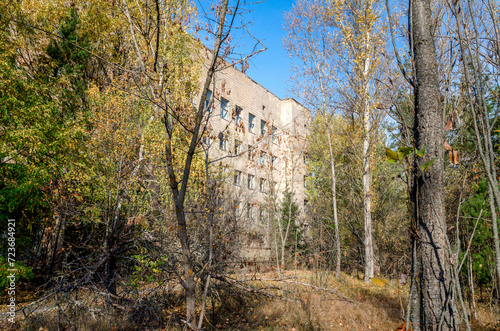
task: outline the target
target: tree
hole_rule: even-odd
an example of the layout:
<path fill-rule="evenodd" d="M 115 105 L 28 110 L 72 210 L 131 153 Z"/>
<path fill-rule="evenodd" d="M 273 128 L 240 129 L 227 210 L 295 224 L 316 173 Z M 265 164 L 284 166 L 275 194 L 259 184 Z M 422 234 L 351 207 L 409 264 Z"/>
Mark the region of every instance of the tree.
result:
<path fill-rule="evenodd" d="M 478 4 L 474 4 L 470 1 L 455 1 L 450 7 L 451 14 L 455 19 L 456 36 L 459 42 L 459 47 L 462 58 L 462 74 L 464 101 L 470 113 L 476 141 L 476 146 L 483 164 L 488 186 L 488 197 L 492 220 L 492 225 L 497 277 L 497 288 L 500 289 L 500 241 L 499 236 L 497 210 L 500 210 L 500 191 L 498 187 L 498 174 L 496 162 L 497 151 L 494 145 L 494 133 L 500 109 L 498 105 L 499 91 L 498 79 L 500 67 L 498 63 L 500 56 L 500 31 L 498 25 L 498 5 L 491 1 Z M 485 16 L 478 20 L 477 12 L 484 12 Z M 490 46 L 492 51 L 485 52 Z"/>
<path fill-rule="evenodd" d="M 383 45 L 382 29 L 379 25 L 380 17 L 377 1 L 343 1 L 330 0 L 326 1 L 300 1 L 288 19 L 289 23 L 289 41 L 287 45 L 290 52 L 301 61 L 300 71 L 305 73 L 307 83 L 311 86 L 312 96 L 307 98 L 323 115 L 334 112 L 335 108 L 359 117 L 362 124 L 363 141 L 362 146 L 362 168 L 365 260 L 365 280 L 369 281 L 374 276 L 374 264 L 371 191 L 372 177 L 370 165 L 372 124 L 374 117 L 373 111 L 376 101 L 374 78 L 380 61 L 377 49 Z M 326 130 L 329 138 L 330 166 L 332 173 L 332 204 L 334 212 L 334 223 L 338 233 L 337 203 L 335 165 L 332 146 L 331 131 Z M 337 275 L 340 275 L 340 249 L 337 245 Z"/>
<path fill-rule="evenodd" d="M 170 6 L 166 7 L 158 0 L 151 2 L 150 13 L 147 17 L 153 29 L 148 25 L 142 27 L 140 33 L 136 33 L 136 22 L 141 22 L 143 14 L 140 8 L 130 5 L 123 0 L 123 8 L 129 28 L 135 51 L 136 60 L 139 70 L 135 72 L 142 98 L 149 100 L 157 107 L 156 113 L 163 124 L 165 136 L 165 165 L 177 223 L 177 235 L 181 246 L 183 275 L 180 280 L 186 294 L 186 322 L 189 327 L 194 320 L 196 301 L 195 267 L 188 228 L 188 221 L 186 217 L 186 203 L 190 185 L 192 167 L 208 122 L 206 107 L 206 98 L 216 72 L 227 65 L 223 58 L 231 54 L 230 34 L 235 17 L 241 8 L 238 0 L 231 7 L 228 0 L 222 0 L 213 7 L 212 17 L 207 18 L 216 25 L 212 28 L 212 23 L 208 24 L 207 38 L 213 40 L 213 48 L 209 51 L 189 34 L 194 9 L 191 2 L 183 0 L 171 2 Z M 174 144 L 179 139 L 186 147 L 183 152 L 177 151 Z"/>
<path fill-rule="evenodd" d="M 442 114 L 438 67 L 432 27 L 431 0 L 412 0 L 410 4 L 412 47 L 414 51 L 415 75 L 415 125 L 414 130 L 415 147 L 420 150 L 425 147 L 425 155 L 415 164 L 412 192 L 412 200 L 416 210 L 416 231 L 413 235 L 413 243 L 416 250 L 417 269 L 412 271 L 418 276 L 416 295 L 418 299 L 412 298 L 412 313 L 411 320 L 413 329 L 434 330 L 439 329 L 454 330 L 458 328 L 457 312 L 455 303 L 456 293 L 453 281 L 453 273 L 446 238 L 446 227 L 444 219 L 443 147 L 444 141 L 443 137 L 444 123 Z M 426 171 L 422 171 L 422 165 L 430 161 L 431 165 Z"/>
<path fill-rule="evenodd" d="M 301 241 L 302 237 L 301 231 L 296 219 L 298 215 L 298 206 L 294 199 L 294 194 L 287 186 L 283 194 L 280 209 L 276 221 L 278 229 L 276 233 L 280 236 L 276 241 L 276 245 L 280 248 L 282 268 L 283 270 L 286 263 L 286 253 L 292 253 Z M 279 256 L 276 257 L 279 261 Z"/>
<path fill-rule="evenodd" d="M 383 43 L 381 27 L 377 24 L 381 18 L 377 10 L 378 1 L 370 0 L 362 1 L 329 1 L 329 13 L 332 24 L 337 24 L 342 36 L 342 42 L 350 62 L 351 72 L 348 79 L 354 95 L 351 100 L 354 109 L 362 119 L 363 145 L 362 159 L 363 167 L 363 192 L 365 263 L 365 281 L 369 281 L 374 275 L 373 231 L 372 226 L 372 203 L 371 194 L 372 176 L 370 165 L 372 126 L 372 112 L 375 107 L 375 97 L 373 89 L 373 79 L 380 61 L 377 50 Z"/>
<path fill-rule="evenodd" d="M 285 43 L 289 53 L 300 61 L 300 65 L 294 69 L 298 72 L 295 77 L 296 83 L 296 93 L 323 116 L 328 145 L 331 175 L 331 203 L 333 214 L 333 222 L 335 230 L 336 268 L 336 277 L 340 277 L 341 263 L 341 255 L 337 199 L 337 184 L 336 167 L 333 146 L 332 127 L 333 123 L 328 120 L 335 111 L 332 105 L 335 99 L 334 93 L 336 81 L 335 71 L 339 68 L 335 62 L 335 50 L 333 46 L 336 41 L 329 33 L 327 18 L 322 13 L 322 9 L 327 5 L 323 2 L 302 0 L 297 2 L 290 13 L 286 14 L 286 22 L 285 29 L 289 32 Z M 303 80 L 308 81 L 305 85 Z"/>
<path fill-rule="evenodd" d="M 69 176 L 73 163 L 79 160 L 79 149 L 84 141 L 84 128 L 88 121 L 88 114 L 85 105 L 84 86 L 87 79 L 85 72 L 88 62 L 88 56 L 69 44 L 60 45 L 57 41 L 37 36 L 25 25 L 1 16 L 2 70 L 2 101 L 1 120 L 4 131 L 2 135 L 1 195 L 2 205 L 1 209 L 3 218 L 8 216 L 18 218 L 21 229 L 25 228 L 38 235 L 30 237 L 28 241 L 35 248 L 43 236 L 52 236 L 45 240 L 48 244 L 41 254 L 35 251 L 27 253 L 33 266 L 40 264 L 50 276 L 55 266 L 59 269 L 61 264 L 60 254 L 64 237 L 65 223 L 77 203 L 67 192 L 72 189 Z M 54 19 L 61 15 L 62 24 L 61 34 L 73 41 L 81 36 L 78 16 L 73 8 L 69 11 L 63 10 L 55 15 Z M 8 1 L 2 4 L 2 12 L 12 14 L 21 12 L 21 4 Z"/>
<path fill-rule="evenodd" d="M 195 21 L 196 9 L 192 2 L 183 0 L 137 2 L 124 0 L 109 2 L 97 1 L 91 5 L 87 2 L 72 4 L 69 9 L 58 2 L 10 2 L 2 5 L 2 50 L 8 33 L 21 31 L 25 48 L 17 58 L 11 46 L 6 57 L 1 59 L 2 73 L 7 75 L 13 64 L 22 63 L 28 67 L 62 76 L 59 83 L 72 82 L 60 90 L 66 99 L 44 90 L 43 96 L 53 103 L 45 103 L 44 113 L 59 110 L 71 110 L 84 103 L 87 84 L 82 84 L 82 69 L 88 70 L 96 79 L 98 92 L 92 89 L 94 115 L 100 122 L 87 125 L 93 148 L 90 159 L 100 153 L 105 157 L 89 167 L 98 178 L 98 182 L 109 189 L 100 191 L 107 199 L 105 207 L 93 196 L 87 196 L 89 204 L 95 203 L 85 211 L 96 212 L 90 219 L 102 221 L 95 227 L 104 229 L 104 247 L 97 261 L 85 276 L 76 282 L 76 287 L 86 282 L 105 266 L 104 286 L 112 299 L 116 293 L 115 273 L 118 254 L 126 241 L 123 230 L 128 221 L 130 201 L 134 201 L 146 163 L 156 170 L 164 167 L 166 171 L 159 183 L 168 182 L 169 189 L 156 188 L 171 193 L 171 199 L 162 200 L 166 214 L 173 208 L 177 222 L 177 235 L 182 253 L 183 272 L 178 272 L 180 283 L 185 287 L 187 306 L 187 325 L 193 325 L 196 300 L 195 263 L 191 245 L 186 209 L 197 193 L 194 189 L 192 171 L 198 166 L 201 137 L 205 134 L 208 120 L 205 104 L 208 89 L 216 72 L 231 64 L 225 61 L 233 49 L 229 36 L 234 22 L 241 9 L 239 0 L 230 5 L 230 0 L 218 1 L 206 14 L 206 31 Z M 165 148 L 162 161 L 148 159 L 157 147 L 147 146 L 146 130 L 161 123 L 165 139 L 161 143 Z M 29 63 L 17 60 L 24 55 L 29 60 L 40 54 L 40 49 L 47 50 L 51 61 L 48 66 L 42 61 Z M 127 106 L 152 111 L 148 120 L 135 112 L 124 115 Z M 111 129 L 130 131 L 127 138 L 110 141 Z M 53 143 L 48 147 L 37 141 L 35 145 L 42 153 L 53 152 L 60 145 Z M 193 36 L 195 31 L 213 42 L 213 49 L 209 49 Z M 126 96 L 110 89 L 110 84 L 130 95 L 122 104 L 113 98 L 119 95 Z M 105 108 L 119 115 L 116 121 L 108 118 L 102 112 Z M 40 14 L 36 19 L 23 13 L 25 6 Z M 21 122 L 30 119 L 29 107 L 25 107 L 27 111 L 22 113 Z M 92 187 L 87 177 L 74 182 Z M 5 114 L 6 126 L 17 124 Z M 60 99 L 71 107 L 58 108 Z M 18 100 L 10 100 L 13 109 L 19 106 Z M 84 60 L 89 60 L 90 66 L 77 66 Z M 53 26 L 60 26 L 59 33 L 52 33 Z M 43 177 L 43 183 L 51 182 L 48 175 Z M 49 133 L 62 133 L 57 129 L 48 129 Z M 10 140 L 15 140 L 15 135 L 24 133 L 17 130 Z M 116 108 L 106 102 L 106 98 L 115 103 Z M 13 176 L 11 170 L 6 178 L 11 181 Z M 33 116 L 41 116 L 44 112 L 34 112 Z M 6 154 L 16 156 L 15 149 Z M 67 170 L 67 164 L 62 163 L 61 169 Z M 245 64 L 246 56 L 237 62 Z M 47 122 L 51 123 L 51 116 L 46 116 Z M 143 102 L 148 103 L 150 107 L 144 107 Z M 37 204 L 42 198 L 36 197 Z M 93 30 L 100 33 L 88 33 Z"/>

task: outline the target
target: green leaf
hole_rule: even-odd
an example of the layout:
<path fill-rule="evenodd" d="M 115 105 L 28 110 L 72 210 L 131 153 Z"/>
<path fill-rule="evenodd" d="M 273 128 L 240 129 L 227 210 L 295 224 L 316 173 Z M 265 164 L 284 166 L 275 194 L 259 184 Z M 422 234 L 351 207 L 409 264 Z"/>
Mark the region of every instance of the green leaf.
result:
<path fill-rule="evenodd" d="M 436 159 L 437 158 L 434 158 L 425 163 L 420 166 L 420 167 L 423 171 L 427 171 L 432 165 Z"/>
<path fill-rule="evenodd" d="M 398 158 L 400 161 L 404 159 L 406 155 L 404 154 L 406 153 L 402 152 L 399 148 L 397 152 Z"/>
<path fill-rule="evenodd" d="M 386 152 L 387 160 L 392 163 L 397 163 L 395 162 L 399 161 L 399 158 L 397 153 L 388 148 L 384 148 L 386 149 Z"/>
<path fill-rule="evenodd" d="M 399 147 L 397 152 L 399 160 L 403 160 L 406 156 L 414 152 L 414 148 L 412 147 Z"/>
<path fill-rule="evenodd" d="M 415 149 L 414 147 L 400 147 L 401 151 L 405 153 L 407 155 L 414 153 Z"/>
<path fill-rule="evenodd" d="M 417 156 L 422 157 L 424 156 L 425 152 L 426 146 L 423 146 L 421 150 L 416 153 Z"/>

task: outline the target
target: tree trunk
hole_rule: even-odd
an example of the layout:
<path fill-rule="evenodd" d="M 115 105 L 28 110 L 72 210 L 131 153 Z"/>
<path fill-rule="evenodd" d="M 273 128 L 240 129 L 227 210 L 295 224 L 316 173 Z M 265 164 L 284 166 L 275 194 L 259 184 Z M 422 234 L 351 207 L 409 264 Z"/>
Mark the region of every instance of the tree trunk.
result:
<path fill-rule="evenodd" d="M 107 292 L 115 296 L 117 295 L 116 286 L 117 259 L 115 253 L 113 249 L 114 247 L 112 242 L 115 241 L 111 239 L 109 243 L 107 243 L 105 249 L 106 259 L 104 279 L 104 284 Z"/>
<path fill-rule="evenodd" d="M 188 239 L 186 218 L 182 206 L 178 206 L 176 202 L 176 215 L 178 226 L 178 237 L 181 244 L 182 258 L 182 262 L 185 276 L 184 281 L 184 286 L 186 297 L 186 303 L 187 305 L 186 310 L 187 314 L 186 319 L 188 323 L 195 321 L 196 290 L 195 285 L 194 271 L 193 269 L 191 252 Z"/>
<path fill-rule="evenodd" d="M 119 214 L 121 207 L 121 197 L 120 197 L 117 208 L 110 225 L 108 222 L 106 229 L 106 234 L 104 244 L 104 253 L 106 261 L 104 271 L 104 285 L 107 292 L 113 295 L 117 295 L 116 288 L 116 282 L 117 260 L 115 249 L 116 241 L 115 239 L 117 234 L 116 231 L 117 227 L 117 223 L 119 220 Z"/>
<path fill-rule="evenodd" d="M 365 240 L 364 238 L 365 252 L 365 268 L 364 279 L 367 283 L 374 275 L 374 255 L 373 251 L 372 228 L 371 205 L 371 182 L 370 159 L 369 153 L 370 151 L 370 111 L 366 101 L 364 101 L 363 124 L 364 122 L 363 149 L 363 196 L 364 218 Z M 364 99 L 368 98 L 365 94 Z"/>
<path fill-rule="evenodd" d="M 476 136 L 477 148 L 484 165 L 488 186 L 489 201 L 492 214 L 492 221 L 495 251 L 496 270 L 499 289 L 500 289 L 500 246 L 498 234 L 498 225 L 496 207 L 500 209 L 500 191 L 498 187 L 498 179 L 495 162 L 497 156 L 493 146 L 491 133 L 493 128 L 490 123 L 490 116 L 488 106 L 485 97 L 485 87 L 487 83 L 483 72 L 479 54 L 479 49 L 473 50 L 468 42 L 464 41 L 464 35 L 467 35 L 467 25 L 468 21 L 460 7 L 462 4 L 456 1 L 453 7 L 453 14 L 457 22 L 457 33 L 464 62 L 469 64 L 468 67 L 464 67 L 465 86 L 473 120 L 475 134 Z M 493 21 L 496 39 L 494 45 L 499 53 L 500 49 L 499 31 L 495 14 L 493 13 L 494 5 L 489 0 L 488 7 Z M 471 33 L 473 39 L 478 39 L 479 35 L 476 28 Z M 475 28 L 475 17 L 469 18 Z M 468 1 L 469 9 L 471 5 Z"/>
<path fill-rule="evenodd" d="M 195 119 L 195 123 L 186 156 L 180 181 L 178 181 L 174 165 L 174 158 L 172 142 L 174 135 L 174 120 L 170 115 L 166 108 L 162 119 L 164 126 L 166 135 L 165 144 L 165 150 L 166 166 L 172 195 L 175 205 L 175 210 L 178 228 L 177 233 L 181 245 L 182 257 L 182 261 L 184 272 L 184 279 L 183 284 L 186 297 L 186 322 L 189 327 L 193 326 L 195 319 L 196 293 L 196 285 L 194 276 L 193 263 L 189 242 L 185 210 L 185 200 L 191 171 L 191 167 L 202 132 L 203 117 L 205 112 L 205 101 L 209 87 L 212 82 L 216 70 L 219 53 L 224 41 L 229 35 L 232 24 L 226 25 L 226 15 L 228 11 L 228 4 L 229 0 L 224 0 L 220 6 L 216 39 L 210 62 L 202 89 L 202 93 L 198 105 Z M 234 15 L 239 7 L 235 7 L 232 15 Z"/>
<path fill-rule="evenodd" d="M 332 145 L 330 128 L 326 120 L 325 122 L 329 147 L 330 161 L 332 177 L 332 188 L 331 186 L 332 194 L 332 205 L 334 221 L 335 235 L 336 257 L 336 277 L 339 278 L 341 274 L 341 255 L 340 244 L 339 225 L 337 211 L 336 186 L 336 180 L 335 163 Z"/>
<path fill-rule="evenodd" d="M 444 124 L 440 101 L 440 92 L 436 52 L 433 37 L 431 32 L 432 24 L 430 0 L 411 0 L 411 18 L 415 68 L 416 74 L 415 101 L 415 124 L 414 131 L 416 148 L 421 149 L 425 146 L 425 154 L 417 166 L 434 161 L 432 165 L 425 171 L 416 166 L 415 178 L 417 206 L 417 256 L 419 267 L 417 278 L 417 291 L 419 295 L 420 315 L 420 325 L 412 324 L 414 330 L 452 330 L 458 329 L 456 311 L 454 287 L 452 281 L 453 276 L 447 255 L 446 238 L 446 230 L 444 216 L 443 164 L 444 160 Z"/>
<path fill-rule="evenodd" d="M 490 207 L 492 218 L 492 226 L 494 243 L 495 253 L 495 260 L 497 276 L 497 288 L 500 292 L 500 248 L 498 228 L 498 222 L 497 215 L 492 187 L 488 182 L 488 194 Z"/>
<path fill-rule="evenodd" d="M 50 262 L 48 271 L 48 275 L 52 275 L 53 271 L 60 271 L 62 268 L 62 260 L 63 262 L 62 251 L 65 235 L 66 223 L 65 219 L 60 213 L 62 212 L 58 211 L 56 212 L 60 214 L 55 217 L 54 232 L 52 238 L 53 247 Z"/>
<path fill-rule="evenodd" d="M 370 47 L 371 47 L 371 33 L 367 32 L 363 37 L 364 43 L 363 47 L 360 51 L 360 54 L 365 54 L 363 61 L 363 66 L 361 69 L 361 95 L 359 96 L 362 103 L 363 127 L 363 152 L 362 156 L 363 168 L 363 195 L 364 223 L 365 237 L 364 241 L 365 249 L 365 269 L 364 278 L 365 282 L 369 282 L 374 275 L 374 258 L 372 228 L 371 197 L 371 183 L 370 158 L 371 112 L 369 100 L 369 78 L 372 62 Z M 370 2 L 369 4 L 370 8 L 374 5 Z"/>

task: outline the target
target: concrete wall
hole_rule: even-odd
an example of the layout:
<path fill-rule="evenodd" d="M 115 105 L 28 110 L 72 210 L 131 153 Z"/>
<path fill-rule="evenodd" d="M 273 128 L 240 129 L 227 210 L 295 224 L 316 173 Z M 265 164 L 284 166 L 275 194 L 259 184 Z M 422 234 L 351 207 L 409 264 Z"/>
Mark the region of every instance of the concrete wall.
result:
<path fill-rule="evenodd" d="M 304 158 L 307 146 L 307 139 L 311 116 L 310 111 L 291 98 L 282 100 L 238 70 L 232 67 L 216 73 L 214 84 L 211 88 L 213 99 L 210 110 L 207 114 L 207 125 L 211 141 L 209 155 L 212 160 L 218 159 L 218 169 L 225 169 L 226 194 L 224 198 L 239 206 L 237 216 L 254 235 L 243 248 L 245 257 L 268 256 L 270 242 L 268 237 L 271 218 L 270 210 L 278 208 L 283 192 L 287 186 L 294 191 L 296 201 L 302 212 L 304 208 L 305 192 L 304 177 L 306 173 Z M 221 112 L 221 103 L 227 100 L 227 117 Z M 250 130 L 249 123 L 250 114 L 254 116 L 254 131 Z M 236 109 L 241 109 L 240 122 L 236 123 Z M 239 185 L 236 185 L 234 175 L 241 172 Z M 253 189 L 248 187 L 249 176 L 253 176 Z M 261 121 L 265 121 L 265 132 L 261 132 Z M 235 152 L 235 144 L 241 142 L 240 150 Z M 221 148 L 221 138 L 227 141 Z M 206 138 L 204 147 L 210 142 Z M 261 180 L 264 186 L 261 192 Z"/>

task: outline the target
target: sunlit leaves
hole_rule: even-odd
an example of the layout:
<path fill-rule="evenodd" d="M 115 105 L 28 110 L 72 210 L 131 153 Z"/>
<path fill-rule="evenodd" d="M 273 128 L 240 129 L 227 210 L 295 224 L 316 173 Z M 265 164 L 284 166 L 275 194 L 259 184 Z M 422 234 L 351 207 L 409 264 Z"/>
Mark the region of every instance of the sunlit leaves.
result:
<path fill-rule="evenodd" d="M 379 287 L 384 287 L 388 284 L 389 280 L 388 279 L 380 278 L 371 278 L 371 281 L 376 285 Z"/>
<path fill-rule="evenodd" d="M 386 147 L 385 146 L 387 161 L 391 163 L 395 163 L 400 162 L 406 159 L 408 156 L 413 155 L 417 156 L 421 158 L 424 156 L 426 146 L 425 146 L 420 150 L 419 150 L 413 147 L 399 147 L 396 152 L 392 150 Z M 431 162 L 431 164 L 429 166 L 433 164 Z"/>
<path fill-rule="evenodd" d="M 419 150 L 413 147 L 399 147 L 396 152 L 386 147 L 386 156 L 388 162 L 393 163 L 401 162 L 406 159 L 410 155 L 414 155 L 420 158 L 424 157 L 425 153 L 426 146 L 424 146 Z M 433 164 L 436 159 L 437 158 L 433 158 L 419 166 L 422 171 L 427 171 Z"/>
<path fill-rule="evenodd" d="M 434 158 L 432 159 L 427 162 L 426 162 L 419 167 L 423 170 L 421 171 L 427 171 L 433 164 L 435 162 L 436 158 Z"/>
<path fill-rule="evenodd" d="M 421 150 L 419 151 L 417 151 L 416 155 L 420 157 L 423 157 L 425 153 L 426 146 L 423 146 Z"/>
<path fill-rule="evenodd" d="M 392 163 L 395 163 L 399 161 L 399 158 L 398 153 L 395 152 L 388 148 L 384 148 L 386 149 L 386 152 L 387 160 Z"/>

